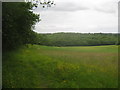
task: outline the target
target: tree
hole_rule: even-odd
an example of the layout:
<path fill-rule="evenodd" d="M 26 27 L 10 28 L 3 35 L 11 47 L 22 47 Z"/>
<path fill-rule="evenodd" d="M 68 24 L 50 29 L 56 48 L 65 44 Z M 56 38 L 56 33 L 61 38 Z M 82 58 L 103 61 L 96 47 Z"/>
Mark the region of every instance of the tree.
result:
<path fill-rule="evenodd" d="M 3 51 L 4 51 L 16 48 L 22 45 L 30 43 L 34 43 L 33 42 L 36 37 L 33 31 L 32 30 L 34 27 L 35 23 L 39 21 L 40 19 L 39 20 L 39 15 L 34 13 L 32 12 L 34 11 L 31 11 L 34 6 L 32 3 L 28 2 L 29 3 L 23 2 L 5 2 L 3 3 L 2 12 L 3 10 L 2 15 L 2 27 L 3 31 L 2 29 L 3 46 Z"/>

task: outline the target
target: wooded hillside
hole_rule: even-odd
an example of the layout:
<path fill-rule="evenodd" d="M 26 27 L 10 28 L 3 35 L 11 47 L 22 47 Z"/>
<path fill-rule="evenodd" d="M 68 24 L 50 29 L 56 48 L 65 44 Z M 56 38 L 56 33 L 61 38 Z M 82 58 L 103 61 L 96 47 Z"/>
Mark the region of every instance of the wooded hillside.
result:
<path fill-rule="evenodd" d="M 40 34 L 38 35 L 39 39 L 38 44 L 42 45 L 55 46 L 89 46 L 96 45 L 94 46 L 99 45 L 116 45 L 120 44 L 118 41 L 118 34 L 106 33 L 107 34 L 103 33 L 56 33 L 52 34 Z"/>

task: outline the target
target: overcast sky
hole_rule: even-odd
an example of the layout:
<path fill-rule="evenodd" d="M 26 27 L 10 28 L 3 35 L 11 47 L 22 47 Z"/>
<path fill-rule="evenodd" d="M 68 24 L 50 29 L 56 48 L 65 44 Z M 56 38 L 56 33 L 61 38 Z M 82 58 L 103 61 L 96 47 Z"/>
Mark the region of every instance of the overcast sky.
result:
<path fill-rule="evenodd" d="M 64 32 L 71 32 L 88 33 L 100 33 L 98 32 L 107 33 L 117 33 L 118 31 L 118 1 L 120 0 L 54 0 L 56 4 L 56 6 L 54 6 L 51 8 L 46 8 L 44 9 L 40 7 L 35 10 L 34 12 L 39 13 L 42 20 L 38 23 L 37 23 L 34 31 L 38 32 L 39 33 L 47 33 Z"/>

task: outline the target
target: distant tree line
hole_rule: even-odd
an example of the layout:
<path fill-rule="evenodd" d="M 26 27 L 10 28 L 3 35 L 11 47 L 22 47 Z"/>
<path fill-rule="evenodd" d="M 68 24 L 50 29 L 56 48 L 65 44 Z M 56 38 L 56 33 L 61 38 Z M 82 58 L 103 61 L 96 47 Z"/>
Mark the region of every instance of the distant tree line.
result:
<path fill-rule="evenodd" d="M 35 43 L 40 45 L 55 46 L 89 46 L 104 45 L 119 45 L 120 43 L 118 39 L 119 34 L 105 33 L 83 33 L 85 34 L 81 33 L 56 33 L 52 34 L 38 34 L 38 43 Z"/>

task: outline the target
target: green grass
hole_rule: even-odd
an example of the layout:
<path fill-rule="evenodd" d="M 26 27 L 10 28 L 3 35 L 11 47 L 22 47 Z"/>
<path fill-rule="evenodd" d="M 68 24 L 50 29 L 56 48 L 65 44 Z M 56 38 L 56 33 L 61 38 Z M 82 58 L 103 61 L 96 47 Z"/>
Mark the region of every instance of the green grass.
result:
<path fill-rule="evenodd" d="M 3 57 L 3 87 L 6 88 L 57 88 L 113 88 L 118 87 L 118 46 L 111 45 L 109 46 L 91 46 L 71 47 L 54 47 L 46 46 L 32 45 L 34 46 L 29 45 L 29 48 L 23 47 L 18 50 L 9 52 L 4 54 Z"/>

